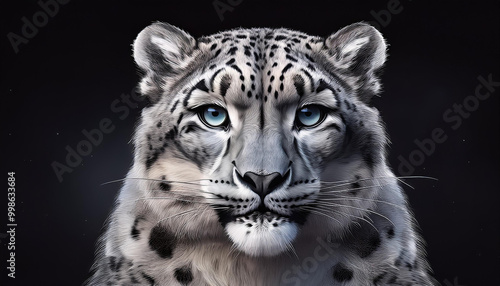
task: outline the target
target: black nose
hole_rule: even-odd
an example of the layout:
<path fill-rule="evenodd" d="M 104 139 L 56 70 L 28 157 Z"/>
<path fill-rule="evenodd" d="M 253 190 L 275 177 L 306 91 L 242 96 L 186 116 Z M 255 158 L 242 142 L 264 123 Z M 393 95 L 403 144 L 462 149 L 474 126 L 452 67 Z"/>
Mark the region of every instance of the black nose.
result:
<path fill-rule="evenodd" d="M 250 189 L 256 193 L 262 198 L 273 191 L 283 183 L 286 177 L 287 176 L 283 177 L 280 173 L 276 172 L 270 174 L 264 175 L 260 175 L 253 172 L 246 172 L 242 179 L 249 185 Z"/>

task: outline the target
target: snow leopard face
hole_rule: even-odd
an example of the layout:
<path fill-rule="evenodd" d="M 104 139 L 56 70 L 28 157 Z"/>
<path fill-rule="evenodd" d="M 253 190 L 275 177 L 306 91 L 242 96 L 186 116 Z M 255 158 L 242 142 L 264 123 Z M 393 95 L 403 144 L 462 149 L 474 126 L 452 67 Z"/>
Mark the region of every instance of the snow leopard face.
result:
<path fill-rule="evenodd" d="M 134 57 L 143 74 L 139 91 L 150 99 L 151 105 L 144 110 L 135 137 L 135 168 L 145 179 L 139 191 L 164 225 L 179 237 L 204 238 L 227 235 L 238 249 L 252 256 L 272 256 L 286 251 L 298 236 L 315 236 L 344 231 L 354 218 L 361 218 L 372 206 L 378 190 L 373 183 L 381 166 L 385 166 L 384 152 L 385 138 L 378 112 L 367 104 L 370 98 L 379 92 L 380 85 L 375 73 L 383 66 L 386 55 L 386 44 L 378 31 L 362 23 L 349 26 L 326 38 L 317 37 L 286 29 L 240 29 L 195 39 L 180 29 L 163 23 L 156 23 L 143 30 L 134 43 Z"/>

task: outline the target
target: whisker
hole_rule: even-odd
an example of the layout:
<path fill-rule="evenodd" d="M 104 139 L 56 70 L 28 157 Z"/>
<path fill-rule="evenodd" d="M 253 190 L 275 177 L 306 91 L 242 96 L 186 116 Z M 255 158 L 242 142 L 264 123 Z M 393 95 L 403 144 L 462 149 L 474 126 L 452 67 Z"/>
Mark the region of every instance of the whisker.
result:
<path fill-rule="evenodd" d="M 114 180 L 102 183 L 101 185 L 105 185 L 113 183 L 122 182 L 126 181 L 127 180 L 141 180 L 159 182 L 172 183 L 185 184 L 196 185 L 200 185 L 204 186 L 205 185 L 195 183 L 193 182 L 202 181 L 207 181 L 210 179 L 203 179 L 188 181 L 172 181 L 157 179 L 145 178 L 129 177 L 131 178 L 126 178 Z"/>
<path fill-rule="evenodd" d="M 335 206 L 339 207 L 343 207 L 352 208 L 357 210 L 369 212 L 379 216 L 387 220 L 388 221 L 395 227 L 395 224 L 389 218 L 384 215 L 372 210 L 368 209 L 364 209 L 353 206 L 346 205 L 342 204 L 333 203 L 329 202 L 327 206 L 330 206 L 335 207 Z"/>
<path fill-rule="evenodd" d="M 437 178 L 426 176 L 377 176 L 379 177 L 362 178 L 358 180 L 350 180 L 334 181 L 328 182 L 330 181 L 319 181 L 323 184 L 331 184 L 336 186 L 340 186 L 350 184 L 356 182 L 361 182 L 369 180 L 385 179 L 389 179 L 393 178 L 396 179 L 404 184 L 408 184 L 405 182 L 401 180 L 404 179 L 423 179 L 438 180 Z"/>
<path fill-rule="evenodd" d="M 375 187 L 380 187 L 388 185 L 386 184 L 384 185 L 377 185 L 363 186 L 355 188 L 351 188 L 339 190 L 329 190 L 327 189 L 337 188 L 337 186 L 324 188 L 320 188 L 321 191 L 326 190 L 328 191 L 324 192 L 319 192 L 324 194 L 329 193 L 337 193 L 353 191 L 367 189 Z"/>
<path fill-rule="evenodd" d="M 339 213 L 352 217 L 359 219 L 364 221 L 370 225 L 378 232 L 379 232 L 377 228 L 373 225 L 373 221 L 370 217 L 366 218 L 358 216 L 352 214 L 344 213 L 338 210 L 333 210 L 329 208 L 320 206 L 322 210 L 329 211 L 334 211 L 338 213 Z M 344 205 L 337 205 L 340 206 L 346 206 Z M 364 209 L 360 209 L 358 210 L 362 210 Z M 346 207 L 348 207 L 347 205 Z"/>
<path fill-rule="evenodd" d="M 180 216 L 185 215 L 192 212 L 198 211 L 200 209 L 191 209 L 186 211 L 167 217 L 168 218 L 164 218 L 158 221 L 156 224 L 158 224 L 165 220 L 166 220 L 176 217 Z"/>
<path fill-rule="evenodd" d="M 322 201 L 333 201 L 352 200 L 352 201 L 359 200 L 364 200 L 379 203 L 383 203 L 388 205 L 399 209 L 405 211 L 405 208 L 402 207 L 393 203 L 388 202 L 386 201 L 374 199 L 365 198 L 357 197 L 352 197 L 336 195 L 336 197 L 334 198 L 320 198 L 317 200 Z"/>
<path fill-rule="evenodd" d="M 298 207 L 301 208 L 311 212 L 316 213 L 316 214 L 325 216 L 335 221 L 340 225 L 342 225 L 342 224 L 339 220 L 324 213 L 318 211 L 314 208 L 307 206 L 302 206 Z"/>

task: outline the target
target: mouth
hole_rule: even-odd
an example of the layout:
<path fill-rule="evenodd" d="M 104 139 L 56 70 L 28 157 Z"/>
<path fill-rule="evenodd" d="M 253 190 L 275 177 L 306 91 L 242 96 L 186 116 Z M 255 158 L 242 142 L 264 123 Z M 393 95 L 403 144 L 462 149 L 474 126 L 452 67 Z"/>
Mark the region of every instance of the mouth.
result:
<path fill-rule="evenodd" d="M 289 221 L 290 217 L 285 215 L 280 214 L 272 211 L 266 208 L 265 210 L 259 208 L 259 210 L 249 212 L 249 213 L 242 215 L 235 216 L 235 217 L 234 221 L 238 222 L 247 221 L 253 221 L 261 224 L 262 225 L 267 222 L 268 223 L 272 223 L 272 222 L 277 220 L 284 221 Z"/>

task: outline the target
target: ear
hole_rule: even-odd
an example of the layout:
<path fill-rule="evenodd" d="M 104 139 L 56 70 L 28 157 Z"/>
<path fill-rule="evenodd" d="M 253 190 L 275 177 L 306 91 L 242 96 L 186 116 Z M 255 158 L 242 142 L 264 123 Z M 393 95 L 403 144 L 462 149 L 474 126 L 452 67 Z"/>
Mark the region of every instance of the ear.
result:
<path fill-rule="evenodd" d="M 148 96 L 152 102 L 157 102 L 163 93 L 168 92 L 170 88 L 175 81 L 176 77 L 182 74 L 189 62 L 188 58 L 192 55 L 196 47 L 196 43 L 195 39 L 181 29 L 165 23 L 156 22 L 141 31 L 134 42 L 133 47 L 133 55 L 136 63 L 145 74 L 139 85 L 139 89 L 142 94 Z"/>
<path fill-rule="evenodd" d="M 380 92 L 381 85 L 377 76 L 386 60 L 386 44 L 381 34 L 373 27 L 367 24 L 361 23 L 355 23 L 342 29 L 328 37 L 325 41 L 325 47 L 327 51 L 328 62 L 333 66 L 333 73 L 338 75 L 355 89 L 359 98 L 367 103 L 372 97 Z"/>

